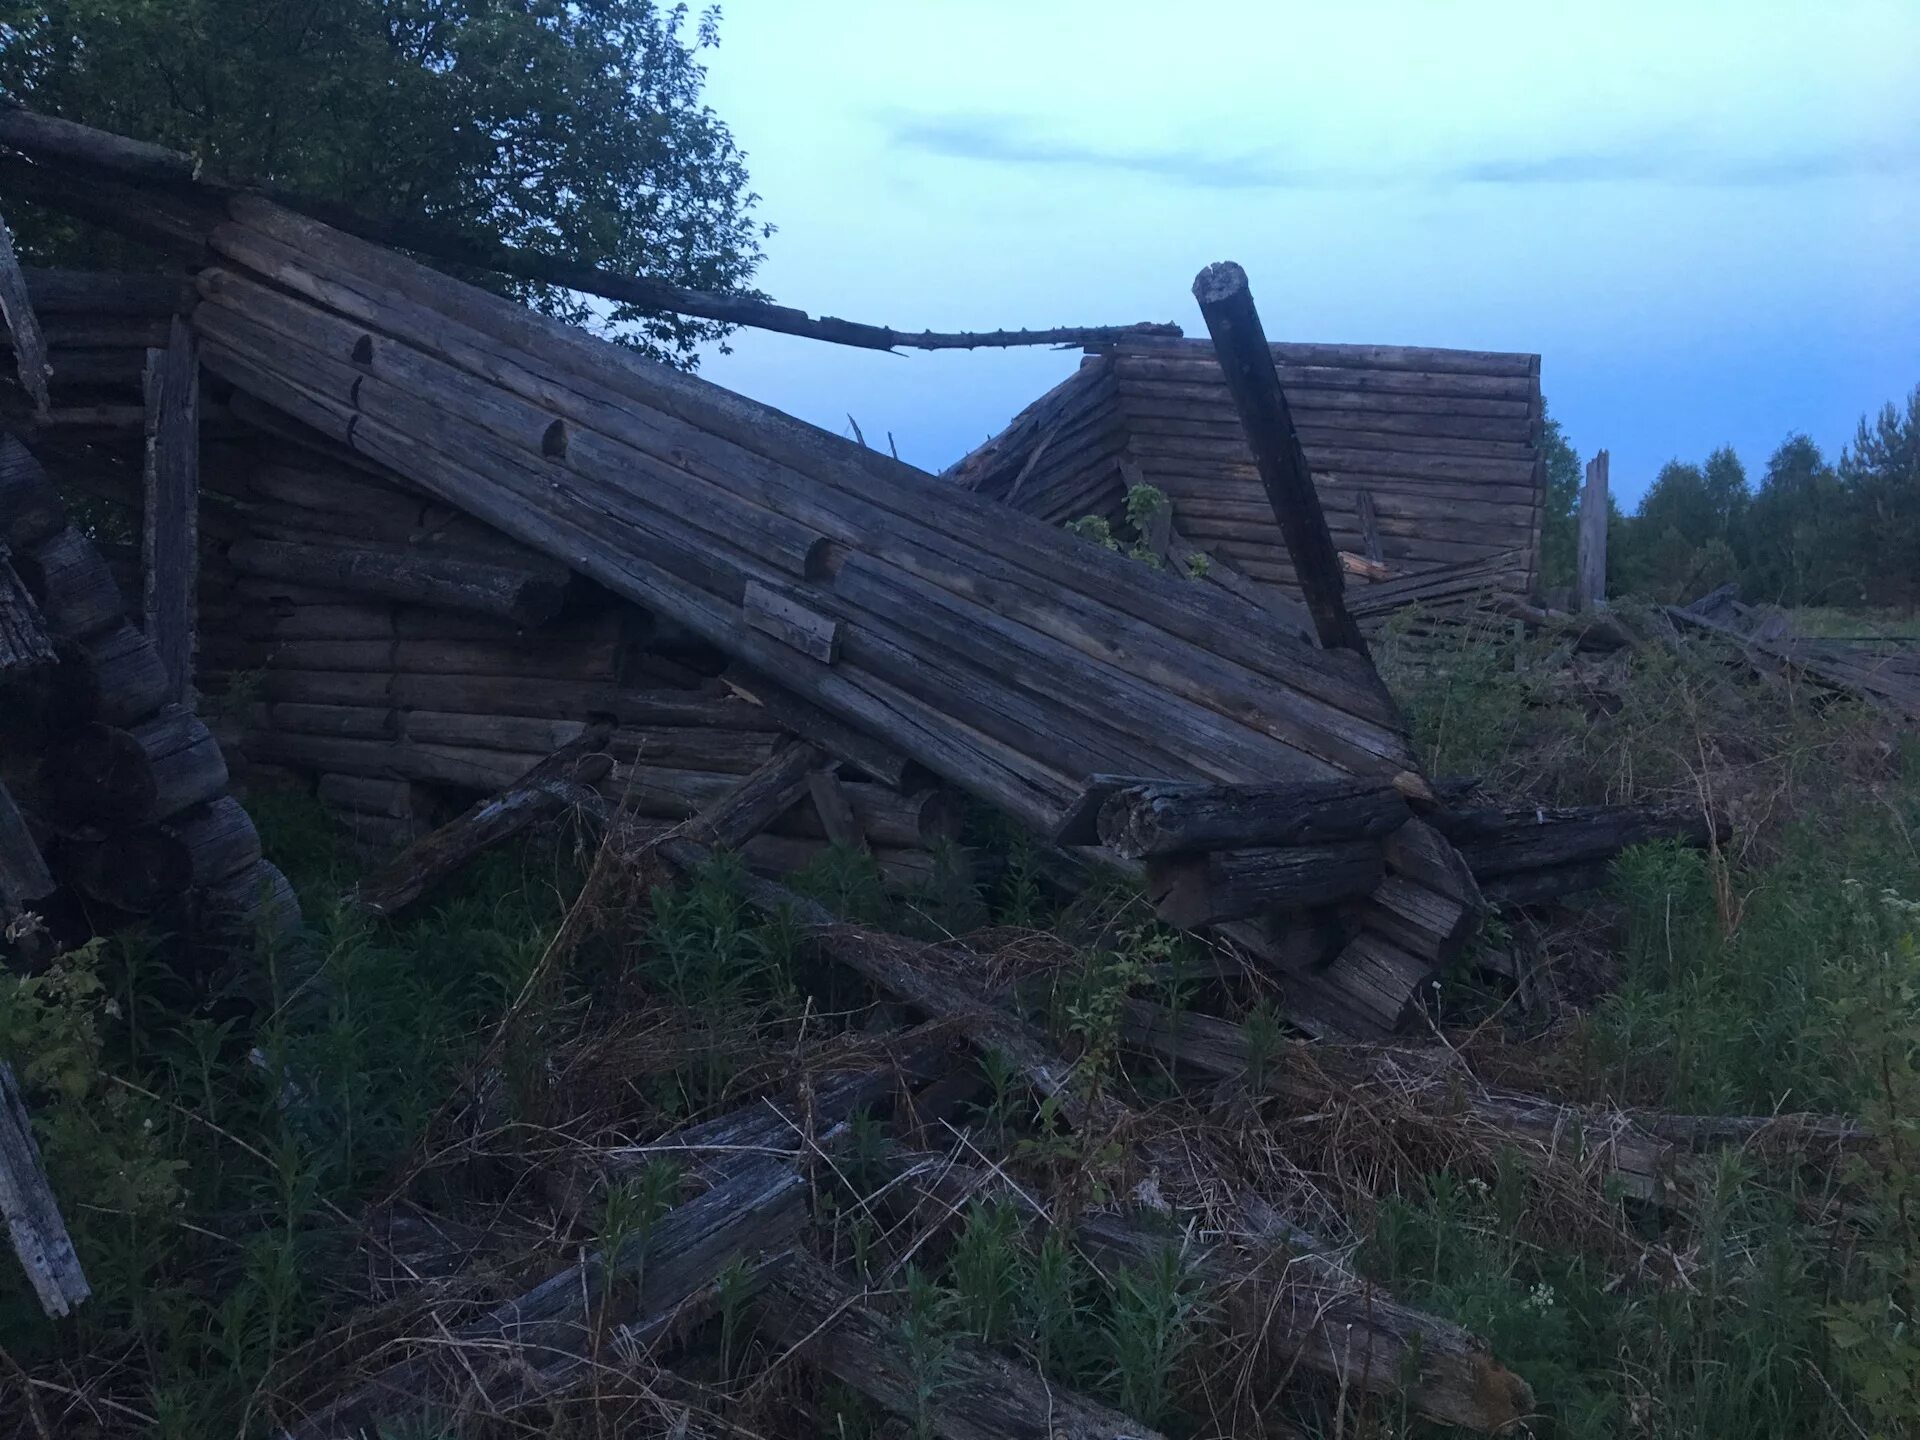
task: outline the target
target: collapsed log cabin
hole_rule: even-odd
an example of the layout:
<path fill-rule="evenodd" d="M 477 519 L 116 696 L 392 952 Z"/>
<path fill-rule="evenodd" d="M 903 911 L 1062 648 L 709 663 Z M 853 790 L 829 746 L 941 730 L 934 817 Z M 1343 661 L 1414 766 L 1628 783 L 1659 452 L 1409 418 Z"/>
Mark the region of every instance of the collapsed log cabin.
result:
<path fill-rule="evenodd" d="M 503 789 L 599 722 L 613 727 L 603 792 L 643 818 L 682 822 L 797 742 L 825 752 L 821 769 L 742 851 L 761 870 L 793 870 L 837 840 L 865 845 L 895 884 L 932 877 L 963 794 L 1066 842 L 1075 808 L 1100 774 L 1234 787 L 1367 781 L 1427 794 L 1397 710 L 1358 641 L 1340 630 L 1338 575 L 1311 611 L 1258 586 L 1201 585 L 1130 562 L 1005 505 L 559 323 L 264 197 L 64 128 L 55 139 L 8 125 L 4 185 L 162 245 L 179 269 L 162 278 L 27 272 L 23 288 L 44 298 L 50 406 L 7 410 L 66 485 L 117 514 L 129 542 L 113 558 L 124 593 L 141 593 L 158 509 L 149 356 L 192 345 L 206 384 L 197 408 L 200 464 L 192 567 L 193 681 L 248 762 L 298 776 L 374 847 L 396 850 L 476 797 Z M 1210 925 L 1282 969 L 1296 1019 L 1325 1033 L 1372 1034 L 1401 1024 L 1435 966 L 1458 952 L 1483 907 L 1471 873 L 1443 836 L 1412 815 L 1362 854 L 1314 857 L 1238 843 L 1167 860 L 1166 919 Z M 1539 385 L 1531 357 L 1439 358 L 1439 352 L 1364 352 L 1287 445 L 1394 435 L 1406 415 L 1532 426 Z M 1103 331 L 1101 361 L 1219 368 L 1156 337 Z M 1338 368 L 1329 352 L 1276 347 L 1281 380 Z M 1314 475 L 1337 535 L 1353 493 L 1338 470 Z M 1289 530 L 1251 477 L 1274 543 L 1327 527 L 1317 512 Z M 1373 464 L 1425 482 L 1439 471 L 1385 448 Z M 1385 507 L 1411 543 L 1421 509 Z M 1439 413 L 1396 397 L 1476 401 Z M 1532 439 L 1453 435 L 1476 444 L 1526 448 Z M 1531 584 L 1531 558 L 1508 580 Z"/>
<path fill-rule="evenodd" d="M 1334 539 L 1359 587 L 1355 607 L 1366 606 L 1370 581 L 1394 581 L 1403 590 L 1386 603 L 1448 600 L 1464 583 L 1475 593 L 1530 596 L 1539 582 L 1539 550 L 1545 495 L 1539 355 L 1412 347 L 1275 343 L 1271 349 Z M 1230 388 L 1208 340 L 1130 335 L 1089 347 L 1077 371 L 1015 417 L 1007 428 L 946 470 L 944 478 L 1057 526 L 1091 515 L 1120 524 L 1132 486 L 1150 485 L 1168 499 L 1172 532 L 1215 562 L 1263 586 L 1297 594 L 1298 575 L 1261 487 Z M 1438 590 L 1414 582 L 1423 575 L 1448 581 Z"/>

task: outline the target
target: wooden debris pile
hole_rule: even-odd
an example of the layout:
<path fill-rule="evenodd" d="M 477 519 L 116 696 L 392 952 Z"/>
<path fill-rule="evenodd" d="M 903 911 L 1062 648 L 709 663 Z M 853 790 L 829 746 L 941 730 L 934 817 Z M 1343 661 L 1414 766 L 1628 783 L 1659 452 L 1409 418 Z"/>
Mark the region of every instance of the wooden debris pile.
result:
<path fill-rule="evenodd" d="M 1793 634 L 1784 613 L 1742 603 L 1736 586 L 1727 584 L 1685 607 L 1667 607 L 1665 613 L 1680 632 L 1713 637 L 1734 646 L 1756 673 L 1771 679 L 1801 681 L 1823 691 L 1852 696 L 1907 722 L 1920 722 L 1920 642 L 1876 638 L 1825 638 Z"/>

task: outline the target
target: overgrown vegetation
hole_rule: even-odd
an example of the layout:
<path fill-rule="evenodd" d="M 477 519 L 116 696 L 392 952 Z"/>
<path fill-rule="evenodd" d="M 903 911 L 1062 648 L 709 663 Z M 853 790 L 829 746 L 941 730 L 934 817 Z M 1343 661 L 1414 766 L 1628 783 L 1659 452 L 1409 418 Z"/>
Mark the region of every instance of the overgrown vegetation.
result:
<path fill-rule="evenodd" d="M 1400 1299 L 1465 1324 L 1536 1388 L 1536 1432 L 1572 1436 L 1915 1434 L 1920 1122 L 1920 752 L 1864 713 L 1765 688 L 1708 653 L 1649 648 L 1575 666 L 1544 643 L 1486 630 L 1417 639 L 1410 629 L 1379 647 L 1434 772 L 1485 774 L 1494 794 L 1564 800 L 1709 794 L 1735 811 L 1739 842 L 1707 856 L 1655 845 L 1625 855 L 1609 892 L 1551 922 L 1513 920 L 1495 938 L 1528 954 L 1536 981 L 1525 994 L 1463 969 L 1435 998 L 1432 1020 L 1488 1079 L 1566 1099 L 1718 1115 L 1809 1109 L 1858 1116 L 1881 1143 L 1838 1167 L 1760 1148 L 1709 1163 L 1685 1205 L 1660 1210 L 1605 1190 L 1567 1190 L 1519 1156 L 1359 1102 L 1305 1110 L 1260 1088 L 1288 1041 L 1258 984 L 1207 979 L 1199 942 L 1160 929 L 1123 884 L 1051 899 L 1026 843 L 985 829 L 971 837 L 1005 859 L 984 887 L 890 896 L 864 857 L 836 855 L 802 882 L 844 914 L 925 939 L 964 929 L 1075 1066 L 1074 1094 L 1125 1096 L 1239 1186 L 1357 1245 L 1356 1262 Z M 317 811 L 286 799 L 258 805 L 271 852 L 299 879 L 311 933 L 211 1001 L 170 978 L 163 937 L 120 936 L 0 985 L 0 1037 L 20 1072 L 97 1296 L 62 1326 L 43 1321 L 16 1270 L 0 1266 L 0 1394 L 27 1372 L 49 1423 L 158 1436 L 263 1434 L 295 1405 L 381 1363 L 382 1345 L 408 1334 L 420 1286 L 487 1304 L 549 1274 L 587 1244 L 622 1245 L 644 1265 L 650 1229 L 691 1183 L 684 1167 L 648 1164 L 596 1187 L 597 1157 L 870 1052 L 893 1010 L 784 924 L 751 915 L 730 861 L 678 886 L 644 865 L 586 883 L 593 856 L 566 833 L 488 860 L 413 921 L 373 925 L 335 904 L 354 868 Z M 1259 1323 L 1192 1278 L 1181 1176 L 1139 1168 L 1130 1141 L 1078 1129 L 1003 1056 L 985 1056 L 971 1098 L 904 1137 L 976 1166 L 992 1156 L 1028 1201 L 980 1193 L 946 1226 L 876 1206 L 903 1130 L 884 1108 L 866 1115 L 818 1177 L 817 1246 L 858 1274 L 893 1321 L 917 1398 L 906 1428 L 928 1434 L 963 1344 L 988 1344 L 1176 1436 L 1247 1432 L 1258 1412 L 1324 1437 L 1439 1433 L 1401 1398 L 1374 1399 L 1247 1362 Z M 705 1404 L 762 1433 L 897 1434 L 868 1401 L 759 1345 L 743 1274 L 733 1275 L 707 1324 L 674 1361 Z M 1131 1050 L 1120 1023 L 1126 997 L 1223 1014 L 1247 1026 L 1251 1083 L 1209 1088 Z M 608 1365 L 589 1393 L 460 1433 L 598 1434 L 664 1419 L 646 1367 Z M 1113 1207 L 1166 1230 L 1147 1262 L 1115 1266 L 1078 1243 L 1082 1216 Z"/>

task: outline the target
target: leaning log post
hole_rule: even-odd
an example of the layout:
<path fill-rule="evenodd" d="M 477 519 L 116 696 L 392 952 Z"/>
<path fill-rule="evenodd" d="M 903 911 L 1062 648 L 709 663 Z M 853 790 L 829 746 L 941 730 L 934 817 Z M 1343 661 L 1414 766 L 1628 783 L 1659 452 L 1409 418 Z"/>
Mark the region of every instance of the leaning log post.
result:
<path fill-rule="evenodd" d="M 1609 453 L 1602 449 L 1586 464 L 1584 485 L 1580 497 L 1577 536 L 1577 569 L 1573 605 L 1575 611 L 1591 608 L 1605 603 L 1609 500 Z"/>
<path fill-rule="evenodd" d="M 158 652 L 168 676 L 167 701 L 191 706 L 199 548 L 198 533 L 199 368 L 196 342 L 184 318 L 174 316 L 166 348 L 147 350 L 145 385 L 144 507 L 142 533 L 143 612 L 145 633 Z"/>
<path fill-rule="evenodd" d="M 604 750 L 612 731 L 608 724 L 594 726 L 535 766 L 509 789 L 479 802 L 445 826 L 416 842 L 360 887 L 356 897 L 361 908 L 381 917 L 391 917 L 413 902 L 437 882 L 460 869 L 484 851 L 577 802 L 584 787 L 604 777 L 614 762 Z"/>
<path fill-rule="evenodd" d="M 1299 584 L 1322 647 L 1368 653 L 1363 636 L 1344 603 L 1342 567 L 1285 397 L 1281 390 L 1271 349 L 1254 304 L 1244 269 L 1233 261 L 1210 264 L 1196 278 L 1192 289 L 1212 336 L 1216 355 L 1238 410 L 1264 488 L 1282 532 Z"/>

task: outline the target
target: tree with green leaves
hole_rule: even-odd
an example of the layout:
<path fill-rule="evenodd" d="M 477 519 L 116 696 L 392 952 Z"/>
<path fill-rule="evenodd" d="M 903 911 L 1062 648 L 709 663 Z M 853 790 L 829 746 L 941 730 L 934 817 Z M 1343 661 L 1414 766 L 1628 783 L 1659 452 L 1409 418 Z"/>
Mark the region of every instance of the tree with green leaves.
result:
<path fill-rule="evenodd" d="M 717 44 L 719 11 L 631 0 L 0 0 L 0 92 L 43 112 L 188 151 L 215 171 L 330 200 L 382 221 L 430 220 L 476 237 L 712 291 L 744 291 L 758 265 L 767 228 L 756 221 L 744 158 L 727 127 L 704 103 L 701 52 Z M 595 320 L 657 357 L 691 368 L 699 344 L 726 333 L 718 322 L 585 303 L 573 293 L 486 276 L 484 281 L 574 321 Z M 85 265 L 119 257 L 112 242 L 46 216 L 27 216 L 20 238 L 30 260 Z"/>
<path fill-rule="evenodd" d="M 1579 500 L 1584 478 L 1582 462 L 1558 421 L 1546 415 L 1543 399 L 1543 428 L 1541 449 L 1544 456 L 1547 486 L 1542 529 L 1540 566 L 1542 588 L 1571 586 L 1575 578 Z"/>
<path fill-rule="evenodd" d="M 1920 389 L 1918 385 L 1901 408 L 1889 402 L 1871 422 L 1862 418 L 1852 444 L 1845 450 L 1837 467 L 1851 520 L 1850 555 L 1861 573 L 1863 596 L 1871 604 L 1912 606 L 1920 602 Z"/>
<path fill-rule="evenodd" d="M 1749 510 L 1747 528 L 1747 553 L 1740 583 L 1748 599 L 1790 605 L 1839 603 L 1858 598 L 1858 587 L 1847 553 L 1846 498 L 1837 474 L 1810 437 L 1795 433 L 1774 450 Z"/>

